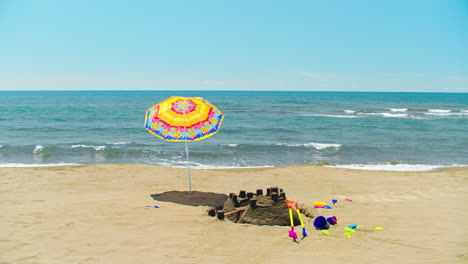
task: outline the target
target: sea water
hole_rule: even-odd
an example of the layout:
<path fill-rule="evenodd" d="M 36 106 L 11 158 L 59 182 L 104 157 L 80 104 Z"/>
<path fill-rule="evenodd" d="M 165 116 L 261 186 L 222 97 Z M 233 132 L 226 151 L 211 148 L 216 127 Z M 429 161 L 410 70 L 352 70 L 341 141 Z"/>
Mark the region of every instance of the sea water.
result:
<path fill-rule="evenodd" d="M 321 164 L 338 167 L 387 170 L 429 170 L 441 167 L 468 165 L 468 93 L 394 93 L 360 92 L 279 92 L 213 91 L 1 91 L 0 98 L 0 166 L 41 166 L 75 164 L 120 163 L 138 163 L 177 167 L 186 167 L 185 144 L 178 142 L 167 142 L 153 136 L 144 129 L 144 115 L 148 108 L 173 95 L 205 97 L 226 115 L 219 133 L 203 140 L 189 143 L 190 163 L 192 168 L 227 168 L 260 167 L 306 164 Z"/>

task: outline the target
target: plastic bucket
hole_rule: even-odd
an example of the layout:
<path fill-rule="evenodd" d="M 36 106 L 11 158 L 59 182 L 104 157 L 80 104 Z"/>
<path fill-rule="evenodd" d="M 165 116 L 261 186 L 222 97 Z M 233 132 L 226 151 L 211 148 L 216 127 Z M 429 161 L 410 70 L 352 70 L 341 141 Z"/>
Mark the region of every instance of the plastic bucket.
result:
<path fill-rule="evenodd" d="M 325 229 L 329 229 L 330 226 L 327 220 L 324 216 L 318 216 L 314 221 L 314 225 L 316 229 L 321 230 Z"/>

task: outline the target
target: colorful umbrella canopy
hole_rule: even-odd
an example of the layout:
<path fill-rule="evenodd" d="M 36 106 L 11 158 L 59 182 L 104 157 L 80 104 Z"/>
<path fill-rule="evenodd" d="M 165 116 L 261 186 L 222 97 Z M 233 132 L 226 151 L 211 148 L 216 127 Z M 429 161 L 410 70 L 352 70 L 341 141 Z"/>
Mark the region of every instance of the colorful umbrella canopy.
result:
<path fill-rule="evenodd" d="M 185 97 L 173 96 L 150 108 L 146 111 L 145 127 L 150 133 L 162 139 L 169 141 L 194 141 L 204 139 L 217 133 L 223 121 L 224 117 L 221 111 L 208 101 L 200 97 Z"/>
<path fill-rule="evenodd" d="M 145 116 L 145 128 L 154 135 L 162 139 L 169 141 L 181 141 L 185 142 L 189 183 L 191 193 L 192 190 L 190 172 L 188 145 L 187 142 L 201 140 L 217 133 L 223 121 L 224 117 L 223 113 L 211 103 L 200 97 L 185 97 L 173 96 L 148 109 Z"/>

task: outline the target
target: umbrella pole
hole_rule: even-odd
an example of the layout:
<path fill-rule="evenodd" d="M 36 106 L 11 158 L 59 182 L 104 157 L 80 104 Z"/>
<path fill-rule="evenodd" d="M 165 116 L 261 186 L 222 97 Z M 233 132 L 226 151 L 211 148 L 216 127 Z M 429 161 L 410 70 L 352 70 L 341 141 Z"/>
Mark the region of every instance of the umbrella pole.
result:
<path fill-rule="evenodd" d="M 185 146 L 187 162 L 187 167 L 189 183 L 189 188 L 191 194 L 192 191 L 191 181 L 190 168 L 189 157 L 188 146 L 187 137 L 186 120 L 186 110 L 187 110 L 185 106 L 184 107 L 184 112 L 183 110 L 184 118 L 184 128 Z"/>
<path fill-rule="evenodd" d="M 185 146 L 187 162 L 187 167 L 189 183 L 189 188 L 191 194 L 192 191 L 191 179 L 190 170 L 189 155 L 188 148 L 188 144 L 186 139 L 185 141 Z"/>

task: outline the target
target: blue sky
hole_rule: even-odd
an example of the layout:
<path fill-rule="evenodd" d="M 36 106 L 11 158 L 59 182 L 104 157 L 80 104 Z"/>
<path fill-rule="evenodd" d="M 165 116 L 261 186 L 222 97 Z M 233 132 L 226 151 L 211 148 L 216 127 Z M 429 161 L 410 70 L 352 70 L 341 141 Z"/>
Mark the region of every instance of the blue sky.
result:
<path fill-rule="evenodd" d="M 242 1 L 124 1 L 90 0 L 70 1 L 0 0 L 0 90 L 290 90 L 313 91 L 396 91 L 435 92 L 468 92 L 468 0 L 412 1 Z"/>

